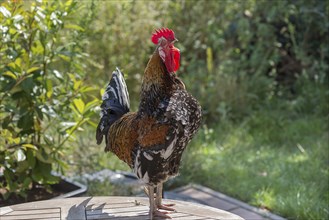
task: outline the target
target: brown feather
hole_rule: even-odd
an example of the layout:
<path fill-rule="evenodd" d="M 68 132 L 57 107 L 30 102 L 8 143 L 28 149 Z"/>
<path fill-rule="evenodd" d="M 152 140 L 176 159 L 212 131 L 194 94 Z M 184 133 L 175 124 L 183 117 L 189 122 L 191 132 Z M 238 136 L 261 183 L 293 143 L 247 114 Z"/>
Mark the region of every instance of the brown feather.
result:
<path fill-rule="evenodd" d="M 158 144 L 162 144 L 165 142 L 165 138 L 167 134 L 169 127 L 169 125 L 159 124 L 157 124 L 155 119 L 150 117 L 145 117 L 145 118 L 139 121 L 139 135 L 138 139 L 139 145 L 143 148 L 148 148 Z"/>
<path fill-rule="evenodd" d="M 131 153 L 135 146 L 139 146 L 143 148 L 148 148 L 158 144 L 163 144 L 167 135 L 169 129 L 169 125 L 158 124 L 154 118 L 150 117 L 137 117 L 137 113 L 127 113 L 121 118 L 112 125 L 109 131 L 108 137 L 108 143 L 105 149 L 106 152 L 109 151 L 113 152 L 120 160 L 122 160 L 131 166 L 132 162 Z"/>
<path fill-rule="evenodd" d="M 150 59 L 148 63 L 144 72 L 144 74 L 142 86 L 142 91 L 149 91 L 152 84 L 159 86 L 162 86 L 163 82 L 164 84 L 163 77 L 164 73 L 166 72 L 165 67 L 158 53 L 159 52 L 155 52 Z"/>
<path fill-rule="evenodd" d="M 121 118 L 117 121 L 111 126 L 107 137 L 108 139 L 108 143 L 105 149 L 106 152 L 109 151 L 113 152 L 119 159 L 125 161 L 130 167 L 132 164 L 131 153 L 136 143 L 138 135 L 137 131 L 138 131 L 137 123 L 135 123 L 137 114 L 135 113 L 127 113 Z"/>

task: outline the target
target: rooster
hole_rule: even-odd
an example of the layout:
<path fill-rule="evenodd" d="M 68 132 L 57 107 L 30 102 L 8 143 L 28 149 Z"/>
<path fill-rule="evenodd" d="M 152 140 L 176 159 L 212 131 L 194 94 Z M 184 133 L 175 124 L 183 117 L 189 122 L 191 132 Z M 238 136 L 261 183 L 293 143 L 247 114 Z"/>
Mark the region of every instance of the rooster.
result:
<path fill-rule="evenodd" d="M 162 204 L 162 197 L 163 183 L 170 177 L 177 176 L 183 152 L 190 141 L 197 131 L 201 123 L 201 107 L 196 99 L 186 91 L 185 86 L 181 79 L 177 77 L 176 72 L 179 68 L 180 52 L 174 45 L 177 40 L 173 31 L 167 28 L 163 28 L 153 32 L 151 40 L 157 46 L 145 69 L 141 88 L 140 101 L 139 107 L 137 112 L 130 112 L 129 100 L 129 96 L 123 74 L 118 68 L 113 73 L 110 81 L 102 98 L 103 102 L 101 106 L 101 118 L 96 133 L 97 144 L 101 144 L 104 136 L 106 143 L 105 151 L 114 153 L 118 158 L 128 164 L 138 178 L 146 184 L 146 191 L 149 198 L 150 206 L 150 218 L 156 217 L 169 218 L 168 211 L 176 211 L 171 206 L 175 204 Z"/>

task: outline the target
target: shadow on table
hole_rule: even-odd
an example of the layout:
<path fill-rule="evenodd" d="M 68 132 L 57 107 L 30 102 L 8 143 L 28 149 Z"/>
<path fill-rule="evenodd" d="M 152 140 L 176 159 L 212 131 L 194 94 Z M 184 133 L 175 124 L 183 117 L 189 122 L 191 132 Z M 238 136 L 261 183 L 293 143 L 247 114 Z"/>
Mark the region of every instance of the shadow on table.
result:
<path fill-rule="evenodd" d="M 79 204 L 71 207 L 68 212 L 67 219 L 72 220 L 73 220 L 80 218 L 84 218 L 85 220 L 85 208 L 89 202 L 92 198 L 91 196 L 90 198 L 88 198 Z"/>
<path fill-rule="evenodd" d="M 142 213 L 133 213 L 137 211 L 132 208 L 131 210 L 121 210 L 120 212 L 120 208 L 115 211 L 115 215 L 107 212 L 105 211 L 110 209 L 105 207 L 107 204 L 105 202 L 97 206 L 94 205 L 96 204 L 89 204 L 89 203 L 92 198 L 91 196 L 79 204 L 73 206 L 69 209 L 67 219 L 70 220 L 85 219 L 89 220 L 104 219 L 125 219 L 144 220 L 148 219 L 149 216 L 147 211 Z"/>
<path fill-rule="evenodd" d="M 69 209 L 67 219 L 70 220 L 91 220 L 110 219 L 121 220 L 125 219 L 129 220 L 145 220 L 149 219 L 149 210 L 148 206 L 138 203 L 131 203 L 127 201 L 115 202 L 112 203 L 108 201 L 103 203 L 97 204 L 90 202 L 92 198 L 91 196 L 83 201 L 79 204 L 73 206 Z M 209 220 L 215 218 L 210 218 L 182 212 L 175 212 L 168 214 L 173 218 L 195 219 L 202 220 Z"/>

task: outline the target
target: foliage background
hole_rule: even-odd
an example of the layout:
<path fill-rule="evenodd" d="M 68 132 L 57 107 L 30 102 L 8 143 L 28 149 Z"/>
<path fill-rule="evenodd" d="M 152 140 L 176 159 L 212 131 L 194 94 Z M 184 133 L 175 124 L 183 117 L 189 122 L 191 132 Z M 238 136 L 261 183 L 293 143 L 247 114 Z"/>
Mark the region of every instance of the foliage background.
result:
<path fill-rule="evenodd" d="M 101 146 L 95 146 L 94 133 L 97 122 L 101 91 L 108 82 L 112 71 L 117 65 L 124 71 L 132 101 L 133 110 L 137 109 L 139 98 L 139 89 L 144 68 L 154 47 L 149 39 L 154 28 L 169 27 L 175 31 L 182 57 L 180 74 L 188 89 L 200 101 L 204 111 L 204 126 L 188 149 L 184 157 L 181 175 L 166 186 L 173 187 L 192 182 L 200 183 L 291 219 L 323 219 L 328 216 L 329 188 L 328 153 L 329 86 L 328 67 L 329 56 L 328 27 L 328 2 L 323 0 L 283 0 L 273 1 L 259 0 L 237 1 L 209 0 L 199 1 L 179 0 L 172 1 L 2 1 L 0 11 L 0 86 L 0 117 L 2 125 L 0 147 L 0 163 L 4 178 L 2 195 L 4 199 L 14 193 L 22 196 L 36 184 L 50 184 L 57 180 L 50 170 L 75 175 L 107 168 L 129 170 L 126 166 L 112 155 L 103 155 Z"/>

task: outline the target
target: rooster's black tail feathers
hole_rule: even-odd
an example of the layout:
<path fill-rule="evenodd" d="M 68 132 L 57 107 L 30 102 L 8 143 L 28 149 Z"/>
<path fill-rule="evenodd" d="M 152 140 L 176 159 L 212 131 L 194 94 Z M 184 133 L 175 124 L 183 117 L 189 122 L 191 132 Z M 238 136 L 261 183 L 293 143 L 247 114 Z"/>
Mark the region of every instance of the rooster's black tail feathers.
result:
<path fill-rule="evenodd" d="M 105 138 L 111 125 L 123 115 L 130 111 L 129 95 L 125 81 L 122 72 L 118 68 L 112 73 L 112 77 L 104 93 L 102 98 L 103 102 L 101 106 L 100 121 L 97 128 L 96 135 L 97 144 L 101 144 L 103 139 L 104 134 Z"/>

